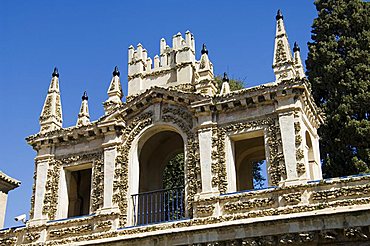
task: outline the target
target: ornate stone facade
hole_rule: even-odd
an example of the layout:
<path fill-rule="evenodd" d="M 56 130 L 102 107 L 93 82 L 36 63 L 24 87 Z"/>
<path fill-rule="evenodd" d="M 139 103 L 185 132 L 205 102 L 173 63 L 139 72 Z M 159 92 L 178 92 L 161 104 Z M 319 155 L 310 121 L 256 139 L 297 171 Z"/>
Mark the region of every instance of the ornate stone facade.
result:
<path fill-rule="evenodd" d="M 79 119 L 84 119 L 74 127 L 62 128 L 58 75 L 54 72 L 50 88 L 40 120 L 41 128 L 40 132 L 27 138 L 28 142 L 37 152 L 30 219 L 24 227 L 6 229 L 0 232 L 0 245 L 72 245 L 77 244 L 106 245 L 317 245 L 343 242 L 347 245 L 364 245 L 368 243 L 370 220 L 370 176 L 359 176 L 322 180 L 317 130 L 323 119 L 310 94 L 310 84 L 304 76 L 298 50 L 295 45 L 293 60 L 280 11 L 277 17 L 277 29 L 273 67 L 276 77 L 275 82 L 231 92 L 227 89 L 218 94 L 213 78 L 213 66 L 208 57 L 208 51 L 204 44 L 200 61 L 195 61 L 194 36 L 188 31 L 184 38 L 178 33 L 173 38 L 173 47 L 169 47 L 164 39 L 161 40 L 160 56 L 154 57 L 154 64 L 141 44 L 129 48 L 129 94 L 125 102 L 121 101 L 123 96 L 119 68 L 114 69 L 108 92 L 108 98 L 104 103 L 105 115 L 90 123 L 86 93 L 83 98 Z M 183 152 L 184 168 L 170 179 L 179 180 L 183 176 L 183 187 L 164 187 L 164 172 L 170 159 Z M 252 165 L 262 160 L 265 166 L 266 185 L 262 189 L 255 187 Z M 223 87 L 228 88 L 228 81 L 225 77 Z"/>

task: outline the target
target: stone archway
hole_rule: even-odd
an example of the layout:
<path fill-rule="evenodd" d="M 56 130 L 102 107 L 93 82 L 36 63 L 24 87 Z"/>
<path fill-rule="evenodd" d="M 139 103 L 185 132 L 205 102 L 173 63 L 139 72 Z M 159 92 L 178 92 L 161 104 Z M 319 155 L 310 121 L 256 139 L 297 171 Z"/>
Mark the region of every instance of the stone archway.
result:
<path fill-rule="evenodd" d="M 167 130 L 156 133 L 149 138 L 139 142 L 138 157 L 139 155 L 139 193 L 153 191 L 163 189 L 163 177 L 164 171 L 170 160 L 178 154 L 184 152 L 184 143 L 181 135 L 173 131 Z M 178 178 L 177 176 L 172 178 Z"/>
<path fill-rule="evenodd" d="M 136 143 L 136 150 L 132 153 L 135 157 L 135 165 L 138 169 L 137 189 L 138 193 L 132 194 L 133 208 L 133 213 L 134 224 L 138 225 L 156 223 L 166 221 L 171 221 L 181 219 L 185 217 L 185 167 L 182 165 L 181 175 L 174 174 L 171 178 L 173 180 L 182 178 L 181 187 L 171 187 L 169 190 L 164 184 L 164 175 L 166 168 L 170 162 L 173 166 L 173 158 L 179 154 L 184 155 L 185 149 L 183 136 L 174 128 L 170 126 L 159 126 L 157 125 L 145 130 L 139 137 Z"/>

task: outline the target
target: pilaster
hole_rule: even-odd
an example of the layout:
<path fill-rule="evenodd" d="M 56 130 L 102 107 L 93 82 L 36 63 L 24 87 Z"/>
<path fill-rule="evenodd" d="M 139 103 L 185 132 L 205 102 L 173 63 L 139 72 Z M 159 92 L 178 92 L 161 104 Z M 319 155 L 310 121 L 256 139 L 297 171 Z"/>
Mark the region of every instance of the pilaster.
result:
<path fill-rule="evenodd" d="M 32 226 L 37 225 L 45 224 L 49 218 L 43 213 L 44 201 L 46 192 L 47 176 L 49 166 L 49 162 L 52 160 L 53 156 L 48 154 L 40 155 L 35 158 L 36 172 L 35 188 L 35 192 L 33 212 L 33 218 L 30 218 L 29 224 Z"/>
<path fill-rule="evenodd" d="M 198 115 L 199 128 L 198 129 L 199 148 L 200 158 L 201 173 L 202 191 L 200 195 L 201 198 L 208 197 L 220 193 L 212 187 L 212 128 L 214 125 L 212 121 L 212 112 L 205 112 Z"/>
<path fill-rule="evenodd" d="M 279 121 L 282 143 L 283 149 L 284 159 L 286 170 L 287 178 L 285 181 L 286 184 L 291 182 L 298 181 L 298 177 L 296 169 L 296 152 L 295 141 L 294 120 L 294 116 L 293 112 L 285 112 L 279 113 Z"/>
<path fill-rule="evenodd" d="M 117 212 L 119 211 L 118 206 L 115 205 L 112 200 L 113 196 L 113 185 L 115 173 L 115 166 L 117 154 L 117 148 L 119 143 L 119 139 L 115 132 L 108 132 L 105 136 L 102 146 L 104 150 L 104 183 L 103 208 L 99 209 L 99 213 L 106 213 Z"/>

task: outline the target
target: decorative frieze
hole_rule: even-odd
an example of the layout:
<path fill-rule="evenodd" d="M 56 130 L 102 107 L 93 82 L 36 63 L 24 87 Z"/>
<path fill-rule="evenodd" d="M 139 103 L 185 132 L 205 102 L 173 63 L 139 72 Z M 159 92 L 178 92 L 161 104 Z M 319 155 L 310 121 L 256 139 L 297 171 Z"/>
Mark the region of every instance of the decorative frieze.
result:
<path fill-rule="evenodd" d="M 255 198 L 243 201 L 240 200 L 236 201 L 226 202 L 224 206 L 223 205 L 225 212 L 230 213 L 236 213 L 243 212 L 254 209 L 255 208 L 261 208 L 270 207 L 276 203 L 275 199 L 271 197 L 267 198 Z"/>
<path fill-rule="evenodd" d="M 361 196 L 366 195 L 370 193 L 370 185 L 368 184 L 363 184 L 365 185 L 350 186 L 337 188 L 333 188 L 328 190 L 316 191 L 313 192 L 311 196 L 313 201 L 332 200 L 341 197 Z"/>
<path fill-rule="evenodd" d="M 58 238 L 67 236 L 71 236 L 83 234 L 89 232 L 91 232 L 93 228 L 93 225 L 89 224 L 85 225 L 84 225 L 69 227 L 65 227 L 58 229 L 52 230 L 49 232 L 49 236 L 52 238 Z"/>
<path fill-rule="evenodd" d="M 17 237 L 13 236 L 10 237 L 0 238 L 0 245 L 15 245 L 16 241 L 17 241 Z"/>
<path fill-rule="evenodd" d="M 24 239 L 25 241 L 29 242 L 33 242 L 39 239 L 40 237 L 40 233 L 38 232 L 27 232 L 26 234 L 25 232 Z"/>
<path fill-rule="evenodd" d="M 97 151 L 99 152 L 85 153 L 75 154 L 64 156 L 60 156 L 56 157 L 56 159 L 60 160 L 64 167 L 71 164 L 76 165 L 84 163 L 93 163 L 93 162 L 98 160 L 102 161 L 102 151 Z"/>
<path fill-rule="evenodd" d="M 301 192 L 295 192 L 291 193 L 283 194 L 282 197 L 286 203 L 287 204 L 291 205 L 295 205 L 301 202 L 301 196 L 302 196 Z"/>
<path fill-rule="evenodd" d="M 202 205 L 197 205 L 196 208 L 196 212 L 197 216 L 201 217 L 210 216 L 213 214 L 215 207 L 213 204 L 206 204 Z"/>

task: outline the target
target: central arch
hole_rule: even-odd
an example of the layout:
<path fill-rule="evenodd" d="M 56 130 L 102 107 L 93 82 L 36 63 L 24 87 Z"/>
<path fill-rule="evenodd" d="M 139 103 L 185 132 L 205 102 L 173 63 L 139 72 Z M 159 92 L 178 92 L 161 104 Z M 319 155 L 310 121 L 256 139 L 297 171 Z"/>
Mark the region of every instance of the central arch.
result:
<path fill-rule="evenodd" d="M 164 189 L 171 187 L 166 187 L 164 182 L 164 175 L 166 167 L 169 163 L 175 156 L 179 154 L 184 153 L 184 144 L 181 135 L 174 131 L 166 130 L 165 131 L 161 131 L 154 134 L 149 139 L 145 139 L 139 142 L 138 157 L 139 155 L 139 193 L 147 192 Z M 172 177 L 175 178 L 183 178 L 183 172 L 181 177 Z M 184 181 L 182 185 L 184 187 Z"/>
<path fill-rule="evenodd" d="M 181 219 L 185 217 L 185 182 L 186 178 L 185 155 L 185 147 L 186 137 L 174 126 L 168 124 L 164 125 L 155 125 L 146 129 L 139 135 L 134 144 L 131 154 L 131 181 L 133 185 L 131 188 L 131 194 L 133 209 L 133 224 L 136 225 L 148 224 Z"/>

